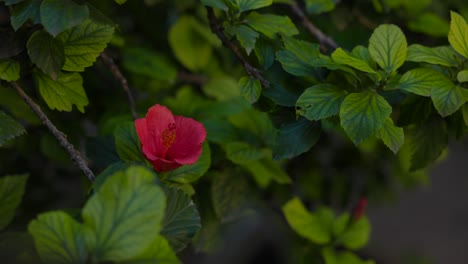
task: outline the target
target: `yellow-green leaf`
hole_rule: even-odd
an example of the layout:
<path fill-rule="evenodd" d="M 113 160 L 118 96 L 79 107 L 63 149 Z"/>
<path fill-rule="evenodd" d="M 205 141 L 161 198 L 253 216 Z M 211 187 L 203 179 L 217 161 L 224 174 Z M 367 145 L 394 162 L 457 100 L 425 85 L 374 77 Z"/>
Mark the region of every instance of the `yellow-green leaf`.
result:
<path fill-rule="evenodd" d="M 451 19 L 450 28 L 448 36 L 448 40 L 452 47 L 460 54 L 466 58 L 468 58 L 468 25 L 463 17 L 458 14 L 458 13 L 451 11 Z"/>
<path fill-rule="evenodd" d="M 369 51 L 372 57 L 382 69 L 389 73 L 395 72 L 405 61 L 407 52 L 407 42 L 404 34 L 399 27 L 391 24 L 383 24 L 376 28 L 371 36 L 369 40 Z"/>

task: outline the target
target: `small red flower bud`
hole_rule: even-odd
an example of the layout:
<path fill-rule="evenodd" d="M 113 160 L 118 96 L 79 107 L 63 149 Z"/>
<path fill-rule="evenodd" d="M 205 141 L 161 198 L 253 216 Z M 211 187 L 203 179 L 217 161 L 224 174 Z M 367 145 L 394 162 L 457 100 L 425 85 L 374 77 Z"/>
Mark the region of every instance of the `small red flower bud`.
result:
<path fill-rule="evenodd" d="M 359 201 L 355 208 L 354 207 L 353 214 L 353 219 L 357 220 L 360 219 L 365 212 L 366 206 L 367 208 L 367 203 L 368 203 L 366 198 L 365 197 L 361 197 Z"/>

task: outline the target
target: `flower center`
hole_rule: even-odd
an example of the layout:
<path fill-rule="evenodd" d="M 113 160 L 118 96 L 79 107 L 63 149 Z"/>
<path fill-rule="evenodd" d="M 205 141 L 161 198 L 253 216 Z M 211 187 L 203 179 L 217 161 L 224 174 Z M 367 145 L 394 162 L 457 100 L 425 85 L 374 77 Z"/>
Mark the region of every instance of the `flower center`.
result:
<path fill-rule="evenodd" d="M 176 127 L 175 123 L 170 123 L 167 128 L 163 130 L 162 135 L 163 145 L 166 149 L 170 147 L 174 142 L 176 138 Z"/>

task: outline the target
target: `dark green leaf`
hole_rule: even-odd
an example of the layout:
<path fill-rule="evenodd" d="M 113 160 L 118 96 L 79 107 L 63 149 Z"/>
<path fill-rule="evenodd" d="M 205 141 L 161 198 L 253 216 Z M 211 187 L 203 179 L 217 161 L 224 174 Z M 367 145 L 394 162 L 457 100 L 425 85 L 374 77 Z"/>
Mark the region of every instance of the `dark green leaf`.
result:
<path fill-rule="evenodd" d="M 451 83 L 451 85 L 435 87 L 432 88 L 432 92 L 431 97 L 435 107 L 441 116 L 445 117 L 454 113 L 466 102 L 468 101 L 468 90 L 463 88 L 458 85 Z"/>
<path fill-rule="evenodd" d="M 281 16 L 269 14 L 261 14 L 253 12 L 246 17 L 246 21 L 249 26 L 265 35 L 270 38 L 274 38 L 276 34 L 282 34 L 286 36 L 291 36 L 299 33 L 298 31 L 288 16 Z"/>
<path fill-rule="evenodd" d="M 204 5 L 213 7 L 218 8 L 223 10 L 227 10 L 228 8 L 228 6 L 222 1 L 224 0 L 201 0 L 201 1 Z"/>
<path fill-rule="evenodd" d="M 87 6 L 78 4 L 71 0 L 43 0 L 43 1 L 40 7 L 40 12 L 41 22 L 47 32 L 48 31 L 54 37 L 67 29 L 71 28 L 80 24 L 86 20 L 89 16 L 89 11 Z"/>
<path fill-rule="evenodd" d="M 379 130 L 383 125 L 387 117 L 389 117 L 392 111 L 392 108 L 384 98 L 375 92 L 371 91 L 366 91 L 368 92 L 354 93 L 349 94 L 342 103 L 340 111 L 341 125 L 353 142 L 357 145 Z"/>
<path fill-rule="evenodd" d="M 462 108 L 462 113 L 465 123 L 466 126 L 468 126 L 468 104 L 466 103 L 465 103 Z"/>
<path fill-rule="evenodd" d="M 394 72 L 405 62 L 407 50 L 407 44 L 405 36 L 399 27 L 389 24 L 384 24 L 376 28 L 373 33 L 369 40 L 369 51 L 371 55 L 380 67 L 388 73 Z"/>
<path fill-rule="evenodd" d="M 452 47 L 460 54 L 466 58 L 468 58 L 468 25 L 462 16 L 455 12 L 451 11 L 451 19 L 450 28 L 448 36 L 448 40 Z"/>
<path fill-rule="evenodd" d="M 365 72 L 378 75 L 377 74 L 377 72 L 368 65 L 367 62 L 360 59 L 352 56 L 347 53 L 346 53 L 343 49 L 339 48 L 333 52 L 331 56 L 332 58 L 335 62 L 340 64 L 349 66 L 359 70 Z"/>
<path fill-rule="evenodd" d="M 260 149 L 258 149 L 253 146 L 243 142 L 230 142 L 225 145 L 226 154 L 228 159 L 237 164 L 246 164 L 252 161 L 258 160 L 269 155 L 268 151 Z"/>
<path fill-rule="evenodd" d="M 133 122 L 126 122 L 119 125 L 116 129 L 114 133 L 116 150 L 121 159 L 126 162 L 137 162 L 145 160 L 142 153 L 140 146 L 140 141 L 136 132 L 135 126 Z"/>
<path fill-rule="evenodd" d="M 426 167 L 435 161 L 441 154 L 448 144 L 448 135 L 446 123 L 443 119 L 437 116 L 433 116 L 433 117 L 420 125 L 409 130 L 405 133 L 406 139 L 411 148 L 411 162 L 410 171 L 414 171 Z"/>
<path fill-rule="evenodd" d="M 8 115 L 2 111 L 0 111 L 0 148 L 5 143 L 12 139 L 25 133 L 26 132 L 23 126 L 17 122 L 12 118 Z"/>
<path fill-rule="evenodd" d="M 202 87 L 202 88 L 206 95 L 210 96 L 217 99 L 217 100 L 224 101 L 240 96 L 240 90 L 237 82 L 232 77 L 228 76 L 221 76 L 213 78 Z"/>
<path fill-rule="evenodd" d="M 20 77 L 20 64 L 16 61 L 12 59 L 0 59 L 0 79 L 7 81 L 14 81 L 19 79 Z"/>
<path fill-rule="evenodd" d="M 277 137 L 276 136 L 277 141 L 273 150 L 273 158 L 276 159 L 292 158 L 306 152 L 313 147 L 318 140 L 321 133 L 321 129 L 319 123 L 315 122 L 311 122 L 304 118 L 298 118 L 300 119 L 291 122 L 285 123 L 279 130 Z"/>
<path fill-rule="evenodd" d="M 15 31 L 16 31 L 27 21 L 31 19 L 34 24 L 40 23 L 40 6 L 43 0 L 27 0 L 15 6 L 12 8 L 11 19 L 11 24 Z"/>
<path fill-rule="evenodd" d="M 22 199 L 28 177 L 27 175 L 13 175 L 9 176 L 5 176 L 0 178 L 0 230 L 6 227 L 11 221 L 15 215 L 15 211 L 19 205 Z"/>
<path fill-rule="evenodd" d="M 436 14 L 432 12 L 425 12 L 414 16 L 413 20 L 409 21 L 408 28 L 413 31 L 426 34 L 431 36 L 438 37 L 444 37 L 448 35 L 449 29 L 449 23 L 443 18 Z"/>
<path fill-rule="evenodd" d="M 129 48 L 124 50 L 123 59 L 123 65 L 127 70 L 137 74 L 141 74 L 155 79 L 164 81 L 171 84 L 176 80 L 177 74 L 177 70 L 174 64 L 167 58 L 164 55 L 148 49 L 142 48 Z"/>
<path fill-rule="evenodd" d="M 32 62 L 45 73 L 49 75 L 53 80 L 57 80 L 59 74 L 61 69 L 65 62 L 64 48 L 61 42 L 57 40 L 45 31 L 41 30 L 33 33 L 29 39 L 27 43 L 27 47 L 29 56 Z"/>
<path fill-rule="evenodd" d="M 180 183 L 191 183 L 196 181 L 206 173 L 210 167 L 211 163 L 211 153 L 209 145 L 206 141 L 203 145 L 202 153 L 197 162 L 191 165 L 185 165 L 178 168 L 174 170 L 168 172 L 163 175 L 164 179 Z"/>
<path fill-rule="evenodd" d="M 66 30 L 58 35 L 57 39 L 61 41 L 64 47 L 65 63 L 63 66 L 63 70 L 70 71 L 84 71 L 85 68 L 91 66 L 99 55 L 105 48 L 107 44 L 112 38 L 114 31 L 114 27 L 108 25 L 96 23 L 88 19 L 79 25 L 70 29 Z"/>
<path fill-rule="evenodd" d="M 281 168 L 277 163 L 269 158 L 263 158 L 263 159 L 252 161 L 242 166 L 247 170 L 248 170 L 255 180 L 260 187 L 265 188 L 273 181 L 279 184 L 287 184 L 291 183 L 291 179 L 289 177 Z"/>
<path fill-rule="evenodd" d="M 2 232 L 0 235 L 0 256 L 3 260 L 7 260 L 11 263 L 20 264 L 24 264 L 39 263 L 41 262 L 40 258 L 37 253 L 34 243 L 33 237 L 25 231 L 18 231 L 14 232 Z"/>
<path fill-rule="evenodd" d="M 124 4 L 127 0 L 116 0 L 114 1 L 120 5 Z"/>
<path fill-rule="evenodd" d="M 400 80 L 399 89 L 423 96 L 430 96 L 434 89 L 438 89 L 440 87 L 453 87 L 454 85 L 446 76 L 432 69 L 426 68 L 419 68 L 408 71 L 404 74 Z"/>
<path fill-rule="evenodd" d="M 45 213 L 40 215 L 28 225 L 28 231 L 34 237 L 36 248 L 41 258 L 44 263 L 86 263 L 88 256 L 84 227 L 70 216 L 64 212 L 57 211 Z"/>
<path fill-rule="evenodd" d="M 313 76 L 316 72 L 316 70 L 310 65 L 300 60 L 291 52 L 287 50 L 284 50 L 276 52 L 276 58 L 281 64 L 284 70 L 289 73 L 296 76 Z"/>
<path fill-rule="evenodd" d="M 299 98 L 296 103 L 296 105 L 299 109 L 297 111 L 299 114 L 304 116 L 310 120 L 318 120 L 330 117 L 339 114 L 341 105 L 347 94 L 345 90 L 339 88 L 331 84 L 319 84 L 306 89 L 304 92 Z"/>
<path fill-rule="evenodd" d="M 322 250 L 322 254 L 325 261 L 325 264 L 375 264 L 375 262 L 371 260 L 366 260 L 368 261 L 361 260 L 358 256 L 353 253 L 349 251 L 346 251 L 336 252 L 330 248 L 327 247 Z"/>
<path fill-rule="evenodd" d="M 88 103 L 88 99 L 83 88 L 83 79 L 79 73 L 60 73 L 55 81 L 45 74 L 38 70 L 34 70 L 34 75 L 41 94 L 50 109 L 56 109 L 60 111 L 71 111 L 74 103 L 79 111 L 83 113 L 84 112 L 84 108 Z"/>
<path fill-rule="evenodd" d="M 97 192 L 88 201 L 83 208 L 82 215 L 85 227 L 92 232 L 87 237 L 88 247 L 92 249 L 92 254 L 100 261 L 120 261 L 129 260 L 143 253 L 146 248 L 150 246 L 161 230 L 166 203 L 166 198 L 162 189 L 154 183 L 156 178 L 153 173 L 144 167 L 132 166 L 124 172 L 118 172 L 108 178 Z"/>
<path fill-rule="evenodd" d="M 168 241 L 174 251 L 178 252 L 185 248 L 191 241 L 196 232 L 201 228 L 200 216 L 195 205 L 188 195 L 181 190 L 174 188 L 170 188 L 167 192 L 167 205 L 161 233 Z"/>
<path fill-rule="evenodd" d="M 433 48 L 417 44 L 413 44 L 408 47 L 406 60 L 416 62 L 424 62 L 432 64 L 436 64 L 445 66 L 450 67 L 457 66 L 456 56 L 452 48 L 448 46 L 433 47 Z"/>
<path fill-rule="evenodd" d="M 251 104 L 255 103 L 258 99 L 260 97 L 261 91 L 261 84 L 259 80 L 253 77 L 245 77 L 247 76 L 243 77 L 239 80 L 240 94 Z"/>
<path fill-rule="evenodd" d="M 237 39 L 241 45 L 246 51 L 247 55 L 249 55 L 254 48 L 256 42 L 260 35 L 259 33 L 253 30 L 249 27 L 244 25 L 240 25 L 234 28 L 233 27 L 233 32 L 236 36 Z"/>
<path fill-rule="evenodd" d="M 23 2 L 25 0 L 3 0 L 0 2 L 4 2 L 6 6 L 7 5 L 8 6 Z"/>
<path fill-rule="evenodd" d="M 319 57 L 319 45 L 300 40 L 297 40 L 291 37 L 283 36 L 283 40 L 286 50 L 276 52 L 277 59 L 282 65 L 285 70 L 290 73 L 297 76 L 311 76 L 315 74 L 315 70 L 311 62 L 315 60 Z"/>
<path fill-rule="evenodd" d="M 256 41 L 256 45 L 254 51 L 259 63 L 262 67 L 265 70 L 269 68 L 273 64 L 275 55 L 274 49 L 265 41 L 261 39 Z"/>
<path fill-rule="evenodd" d="M 306 7 L 306 9 L 309 14 L 318 14 L 331 11 L 335 8 L 335 0 L 307 0 L 305 1 Z"/>
<path fill-rule="evenodd" d="M 244 12 L 244 11 L 256 9 L 268 6 L 272 4 L 272 0 L 229 0 L 235 3 L 239 9 L 240 12 Z"/>
<path fill-rule="evenodd" d="M 384 123 L 384 124 L 381 129 L 377 132 L 377 137 L 381 139 L 387 147 L 388 147 L 395 153 L 397 153 L 400 147 L 403 145 L 404 141 L 404 133 L 403 128 L 397 127 L 393 124 L 393 121 L 389 116 Z"/>

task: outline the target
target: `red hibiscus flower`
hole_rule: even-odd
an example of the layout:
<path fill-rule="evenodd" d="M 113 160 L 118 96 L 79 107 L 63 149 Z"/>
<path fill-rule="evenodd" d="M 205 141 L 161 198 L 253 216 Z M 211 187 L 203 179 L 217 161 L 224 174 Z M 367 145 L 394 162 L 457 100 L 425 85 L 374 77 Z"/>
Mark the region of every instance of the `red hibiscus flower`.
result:
<path fill-rule="evenodd" d="M 145 118 L 135 120 L 136 130 L 142 146 L 142 151 L 144 155 L 152 164 L 155 170 L 159 172 L 163 172 L 175 169 L 185 164 L 192 164 L 196 162 L 200 156 L 202 151 L 202 144 L 206 137 L 206 131 L 202 124 L 191 118 L 180 116 L 174 116 L 167 107 L 156 104 L 149 109 Z"/>

